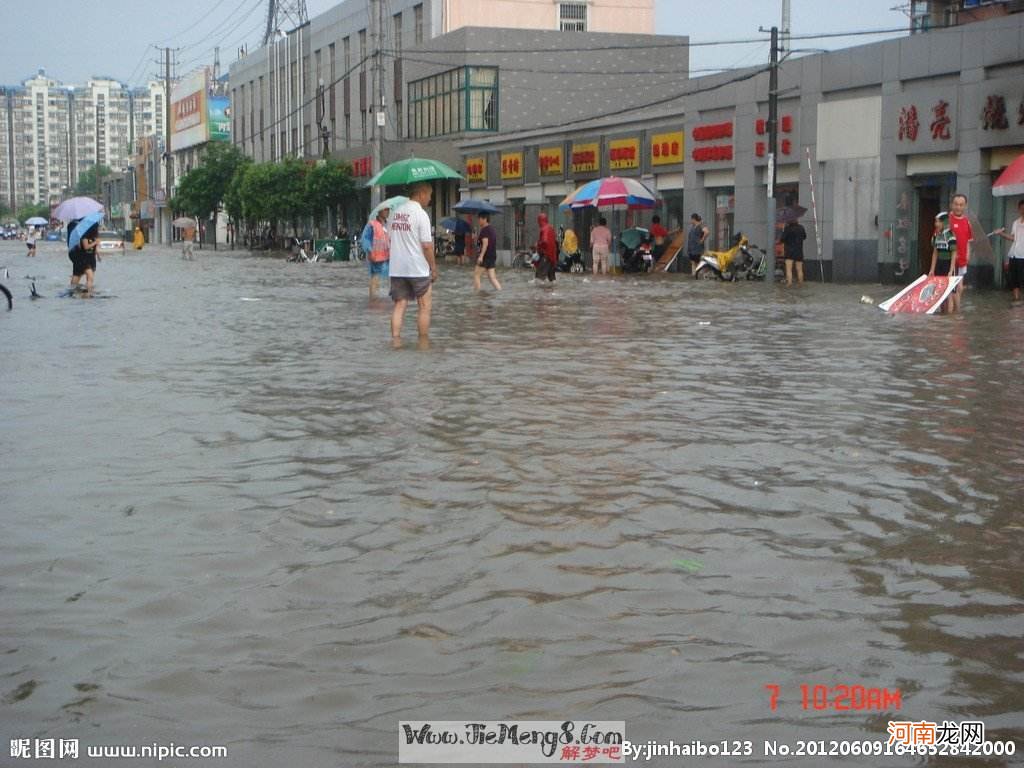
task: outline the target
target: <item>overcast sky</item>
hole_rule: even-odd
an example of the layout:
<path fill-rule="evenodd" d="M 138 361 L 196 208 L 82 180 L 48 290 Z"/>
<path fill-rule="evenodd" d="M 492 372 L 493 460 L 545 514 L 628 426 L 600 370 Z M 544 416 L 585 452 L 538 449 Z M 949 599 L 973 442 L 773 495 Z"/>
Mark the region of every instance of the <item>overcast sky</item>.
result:
<path fill-rule="evenodd" d="M 2 0 L 6 30 L 0 50 L 0 84 L 17 85 L 43 67 L 48 75 L 68 84 L 78 84 L 93 75 L 108 75 L 136 86 L 158 72 L 157 51 L 152 46 L 181 47 L 177 55 L 184 71 L 203 63 L 212 63 L 214 45 L 221 45 L 221 62 L 225 71 L 243 41 L 256 48 L 265 25 L 267 0 Z M 657 33 L 689 35 L 693 43 L 760 37 L 758 28 L 780 24 L 782 0 L 714 0 L 710 3 L 685 0 L 657 0 Z M 902 12 L 891 10 L 897 0 L 860 0 L 856 2 L 825 0 L 791 0 L 793 35 L 861 30 L 907 28 L 910 22 Z M 696 46 L 691 51 L 691 71 L 696 75 L 707 69 L 754 65 L 768 60 L 767 43 L 737 45 Z M 870 42 L 878 36 L 794 41 L 793 48 L 840 48 Z M 337 4 L 336 0 L 306 0 L 310 18 Z"/>

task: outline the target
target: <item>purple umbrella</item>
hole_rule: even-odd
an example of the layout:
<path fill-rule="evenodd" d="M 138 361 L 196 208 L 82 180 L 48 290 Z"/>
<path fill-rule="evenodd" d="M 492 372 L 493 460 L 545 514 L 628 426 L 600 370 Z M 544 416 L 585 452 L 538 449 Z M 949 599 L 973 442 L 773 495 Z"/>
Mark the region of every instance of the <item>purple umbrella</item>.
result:
<path fill-rule="evenodd" d="M 71 198 L 60 203 L 53 213 L 53 217 L 65 222 L 71 221 L 75 219 L 79 219 L 92 213 L 103 211 L 103 205 L 92 198 L 82 196 Z"/>

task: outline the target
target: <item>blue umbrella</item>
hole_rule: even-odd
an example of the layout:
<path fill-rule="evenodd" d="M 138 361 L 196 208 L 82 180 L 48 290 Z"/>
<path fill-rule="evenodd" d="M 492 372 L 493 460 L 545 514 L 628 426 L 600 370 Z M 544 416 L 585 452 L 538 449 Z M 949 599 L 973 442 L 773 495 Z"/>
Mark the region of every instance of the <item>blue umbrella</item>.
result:
<path fill-rule="evenodd" d="M 84 234 L 91 228 L 103 220 L 103 211 L 96 211 L 85 216 L 81 219 L 70 233 L 68 239 L 68 249 L 71 250 L 78 246 Z"/>
<path fill-rule="evenodd" d="M 500 213 L 500 209 L 486 201 L 482 201 L 471 199 L 460 200 L 452 209 L 461 213 L 476 213 L 485 212 L 493 214 Z"/>

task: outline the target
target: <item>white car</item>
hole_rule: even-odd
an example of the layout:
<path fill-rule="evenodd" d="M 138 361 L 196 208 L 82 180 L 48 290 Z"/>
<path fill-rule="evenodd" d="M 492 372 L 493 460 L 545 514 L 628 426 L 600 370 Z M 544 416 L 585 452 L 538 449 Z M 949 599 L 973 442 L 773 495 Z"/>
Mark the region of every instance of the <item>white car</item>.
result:
<path fill-rule="evenodd" d="M 124 251 L 125 247 L 124 239 L 122 235 L 113 231 L 100 231 L 98 235 L 99 242 L 98 246 L 98 250 L 102 251 L 119 250 Z"/>

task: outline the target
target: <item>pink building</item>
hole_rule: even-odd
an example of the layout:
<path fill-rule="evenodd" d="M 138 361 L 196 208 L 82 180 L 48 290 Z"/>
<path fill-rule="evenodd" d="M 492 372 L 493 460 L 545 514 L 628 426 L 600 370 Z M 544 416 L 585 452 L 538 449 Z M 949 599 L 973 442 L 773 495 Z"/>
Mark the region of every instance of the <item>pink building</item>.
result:
<path fill-rule="evenodd" d="M 550 0 L 441 0 L 441 35 L 466 26 L 573 31 L 655 34 L 655 0 L 589 0 L 585 2 L 554 2 Z"/>

